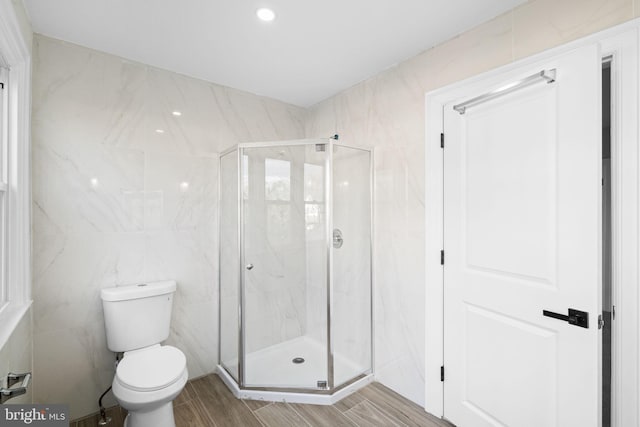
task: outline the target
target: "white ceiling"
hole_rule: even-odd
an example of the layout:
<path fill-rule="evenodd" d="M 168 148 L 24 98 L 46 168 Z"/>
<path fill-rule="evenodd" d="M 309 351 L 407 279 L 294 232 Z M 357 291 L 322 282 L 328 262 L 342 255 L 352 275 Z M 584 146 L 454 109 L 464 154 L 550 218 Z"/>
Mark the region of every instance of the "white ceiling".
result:
<path fill-rule="evenodd" d="M 183 74 L 302 106 L 310 106 L 423 51 L 525 2 L 520 0 L 176 0 L 24 0 L 35 32 Z M 254 12 L 260 7 L 270 7 L 278 14 L 274 22 L 266 23 L 258 20 Z"/>

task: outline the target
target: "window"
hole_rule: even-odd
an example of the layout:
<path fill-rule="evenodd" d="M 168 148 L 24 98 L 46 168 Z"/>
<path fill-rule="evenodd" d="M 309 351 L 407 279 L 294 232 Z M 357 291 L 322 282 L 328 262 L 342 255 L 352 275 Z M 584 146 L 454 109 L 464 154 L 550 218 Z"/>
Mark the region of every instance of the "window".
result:
<path fill-rule="evenodd" d="M 269 201 L 290 201 L 291 197 L 291 166 L 290 161 L 267 158 L 265 160 L 265 199 Z"/>
<path fill-rule="evenodd" d="M 249 158 L 246 154 L 242 156 L 242 192 L 243 200 L 249 200 Z"/>
<path fill-rule="evenodd" d="M 291 216 L 292 212 L 291 199 L 291 164 L 289 161 L 269 158 L 265 158 L 265 198 L 267 221 L 267 226 L 268 238 L 271 244 L 289 244 L 292 240 L 292 225 Z"/>
<path fill-rule="evenodd" d="M 324 166 L 306 163 L 304 165 L 304 192 L 305 214 L 305 225 L 308 240 L 320 240 L 324 239 L 323 231 L 324 229 Z"/>
<path fill-rule="evenodd" d="M 31 70 L 30 33 L 22 24 L 22 18 L 16 12 L 16 8 L 20 6 L 20 2 L 0 2 L 0 68 L 4 67 L 1 77 L 5 87 L 1 91 L 1 130 L 2 146 L 0 150 L 0 224 L 0 243 L 1 276 L 2 284 L 1 288 L 2 305 L 0 311 L 0 349 L 4 346 L 22 317 L 27 313 L 31 304 L 31 209 L 30 126 Z"/>

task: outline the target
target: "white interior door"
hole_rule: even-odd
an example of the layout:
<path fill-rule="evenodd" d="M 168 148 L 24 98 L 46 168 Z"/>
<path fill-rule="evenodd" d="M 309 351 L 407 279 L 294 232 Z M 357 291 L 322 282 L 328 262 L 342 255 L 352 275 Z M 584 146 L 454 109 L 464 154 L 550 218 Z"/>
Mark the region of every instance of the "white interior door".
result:
<path fill-rule="evenodd" d="M 598 425 L 601 399 L 598 320 L 601 279 L 600 236 L 601 194 L 600 59 L 596 45 L 572 51 L 537 68 L 513 72 L 514 81 L 543 69 L 556 69 L 555 83 L 540 82 L 472 107 L 460 114 L 447 104 L 444 115 L 446 142 L 444 153 L 444 359 L 445 363 L 444 416 L 459 427 L 503 426 L 518 427 L 586 427 Z M 566 316 L 570 308 L 589 313 L 588 329 L 543 315 L 543 309 Z M 497 87 L 479 88 L 470 98 Z"/>

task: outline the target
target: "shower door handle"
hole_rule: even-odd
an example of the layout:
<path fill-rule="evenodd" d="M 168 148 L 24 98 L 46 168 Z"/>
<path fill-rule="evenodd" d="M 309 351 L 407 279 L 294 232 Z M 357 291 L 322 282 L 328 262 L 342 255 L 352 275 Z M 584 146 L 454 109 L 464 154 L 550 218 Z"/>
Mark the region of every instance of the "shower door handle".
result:
<path fill-rule="evenodd" d="M 248 270 L 252 270 L 254 267 L 254 265 L 250 263 L 251 264 L 247 264 L 245 268 Z"/>
<path fill-rule="evenodd" d="M 344 242 L 343 236 L 341 230 L 337 228 L 333 230 L 333 247 L 337 249 L 341 248 Z"/>

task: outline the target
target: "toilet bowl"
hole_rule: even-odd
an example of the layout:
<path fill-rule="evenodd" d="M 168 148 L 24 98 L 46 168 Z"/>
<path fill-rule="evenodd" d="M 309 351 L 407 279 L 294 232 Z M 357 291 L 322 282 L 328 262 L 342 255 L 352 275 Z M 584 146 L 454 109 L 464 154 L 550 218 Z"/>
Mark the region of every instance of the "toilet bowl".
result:
<path fill-rule="evenodd" d="M 186 384 L 188 377 L 185 355 L 178 348 L 159 344 L 169 337 L 172 303 L 177 284 L 173 281 L 166 281 L 102 289 L 101 294 L 104 310 L 107 344 L 110 350 L 124 355 L 117 365 L 112 385 L 113 394 L 121 406 L 128 411 L 124 427 L 175 427 L 172 402 L 180 393 Z"/>
<path fill-rule="evenodd" d="M 150 347 L 125 353 L 124 357 L 118 365 L 112 386 L 113 393 L 120 405 L 129 412 L 125 423 L 125 427 L 140 427 L 144 426 L 165 427 L 174 427 L 175 423 L 173 414 L 172 401 L 180 394 L 188 379 L 188 372 L 186 366 L 186 359 L 183 353 L 175 347 L 155 345 Z"/>

